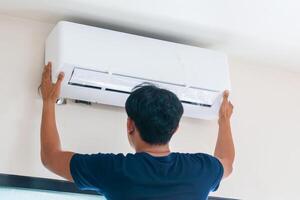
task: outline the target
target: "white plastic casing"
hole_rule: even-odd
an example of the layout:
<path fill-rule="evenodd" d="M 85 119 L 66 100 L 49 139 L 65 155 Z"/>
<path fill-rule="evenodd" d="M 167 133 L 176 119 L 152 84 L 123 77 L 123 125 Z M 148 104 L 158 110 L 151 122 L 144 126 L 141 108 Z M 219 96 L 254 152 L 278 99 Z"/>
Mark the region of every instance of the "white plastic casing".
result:
<path fill-rule="evenodd" d="M 53 72 L 52 76 L 56 77 L 61 70 L 65 73 L 65 77 L 62 83 L 61 93 L 61 97 L 111 105 L 124 107 L 127 98 L 134 86 L 144 82 L 150 82 L 163 88 L 168 89 L 175 93 L 182 102 L 184 109 L 184 116 L 205 119 L 213 119 L 217 118 L 220 105 L 222 98 L 222 92 L 226 89 L 230 90 L 230 84 L 228 64 L 226 55 L 218 52 L 197 47 L 179 44 L 135 35 L 63 21 L 57 24 L 48 37 L 46 41 L 45 58 L 45 63 L 52 61 Z"/>

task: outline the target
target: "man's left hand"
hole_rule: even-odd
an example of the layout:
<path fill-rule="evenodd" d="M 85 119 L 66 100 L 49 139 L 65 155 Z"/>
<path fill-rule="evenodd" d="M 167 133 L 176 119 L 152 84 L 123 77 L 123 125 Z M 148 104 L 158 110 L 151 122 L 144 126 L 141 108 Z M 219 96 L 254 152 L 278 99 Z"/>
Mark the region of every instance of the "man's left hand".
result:
<path fill-rule="evenodd" d="M 60 93 L 61 83 L 62 82 L 64 77 L 64 73 L 62 71 L 58 76 L 58 78 L 56 83 L 52 83 L 52 65 L 50 61 L 47 65 L 45 65 L 43 72 L 41 86 L 41 90 L 42 96 L 44 103 L 56 103 Z"/>

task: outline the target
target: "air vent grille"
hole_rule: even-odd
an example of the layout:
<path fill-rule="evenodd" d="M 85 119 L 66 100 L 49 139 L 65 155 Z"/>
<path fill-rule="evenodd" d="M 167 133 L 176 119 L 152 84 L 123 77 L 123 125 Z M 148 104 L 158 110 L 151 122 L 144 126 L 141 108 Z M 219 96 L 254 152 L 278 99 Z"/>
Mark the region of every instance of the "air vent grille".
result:
<path fill-rule="evenodd" d="M 84 87 L 92 89 L 96 89 L 106 91 L 126 94 L 130 94 L 134 87 L 139 84 L 146 82 L 152 83 L 162 88 L 167 89 L 173 92 L 178 96 L 182 103 L 187 104 L 200 106 L 207 107 L 211 107 L 216 99 L 219 93 L 218 91 L 205 90 L 201 88 L 195 87 L 188 87 L 184 85 L 171 83 L 136 77 L 125 75 L 91 70 L 75 67 L 71 76 L 68 84 L 73 86 Z"/>

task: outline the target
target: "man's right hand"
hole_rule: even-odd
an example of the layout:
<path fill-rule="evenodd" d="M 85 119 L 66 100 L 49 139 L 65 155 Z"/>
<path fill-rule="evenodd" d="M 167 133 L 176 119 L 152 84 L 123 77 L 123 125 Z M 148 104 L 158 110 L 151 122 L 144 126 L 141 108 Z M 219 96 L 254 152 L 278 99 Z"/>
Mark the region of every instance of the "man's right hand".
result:
<path fill-rule="evenodd" d="M 223 101 L 220 108 L 219 113 L 219 123 L 224 122 L 229 122 L 232 114 L 233 112 L 233 107 L 232 103 L 228 100 L 229 95 L 229 91 L 227 89 L 225 92 L 224 90 L 223 97 Z"/>

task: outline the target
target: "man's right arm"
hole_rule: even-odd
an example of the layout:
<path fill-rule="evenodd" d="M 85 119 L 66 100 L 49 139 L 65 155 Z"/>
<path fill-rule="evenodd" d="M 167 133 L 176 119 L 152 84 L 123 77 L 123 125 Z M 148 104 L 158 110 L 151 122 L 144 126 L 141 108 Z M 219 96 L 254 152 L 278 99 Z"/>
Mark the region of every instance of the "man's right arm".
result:
<path fill-rule="evenodd" d="M 219 129 L 217 141 L 215 149 L 214 156 L 218 158 L 222 164 L 224 169 L 224 171 L 223 178 L 224 178 L 228 177 L 231 173 L 233 169 L 233 164 L 235 156 L 235 150 L 231 131 L 231 127 L 230 120 L 233 110 L 233 106 L 230 101 L 228 101 L 229 92 L 225 91 L 224 93 L 223 100 L 220 110 L 219 115 Z"/>

